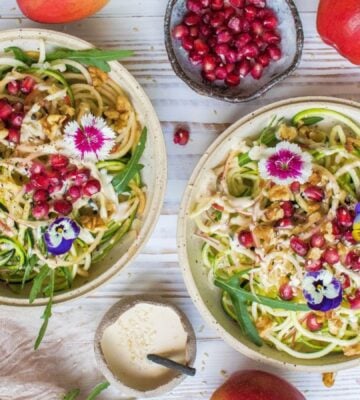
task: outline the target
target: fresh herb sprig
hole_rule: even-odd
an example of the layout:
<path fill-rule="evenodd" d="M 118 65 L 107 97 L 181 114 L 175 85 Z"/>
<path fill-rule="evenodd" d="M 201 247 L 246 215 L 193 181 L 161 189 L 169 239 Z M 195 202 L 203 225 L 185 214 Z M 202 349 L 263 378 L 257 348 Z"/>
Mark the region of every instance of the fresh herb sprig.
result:
<path fill-rule="evenodd" d="M 127 190 L 129 182 L 135 177 L 135 175 L 139 173 L 143 167 L 143 165 L 138 163 L 144 151 L 147 138 L 147 128 L 145 127 L 142 132 L 138 144 L 133 153 L 131 158 L 126 167 L 117 174 L 112 180 L 112 184 L 116 193 L 120 194 Z"/>
<path fill-rule="evenodd" d="M 99 384 L 94 388 L 92 390 L 87 397 L 86 400 L 94 400 L 99 394 L 110 386 L 110 382 L 105 381 Z M 73 389 L 68 392 L 63 398 L 63 400 L 75 400 L 80 394 L 80 389 Z"/>
<path fill-rule="evenodd" d="M 28 55 L 25 51 L 18 47 L 14 46 L 11 46 L 6 48 L 3 50 L 7 53 L 12 52 L 16 60 L 20 61 L 30 66 L 32 64 L 36 61 Z"/>

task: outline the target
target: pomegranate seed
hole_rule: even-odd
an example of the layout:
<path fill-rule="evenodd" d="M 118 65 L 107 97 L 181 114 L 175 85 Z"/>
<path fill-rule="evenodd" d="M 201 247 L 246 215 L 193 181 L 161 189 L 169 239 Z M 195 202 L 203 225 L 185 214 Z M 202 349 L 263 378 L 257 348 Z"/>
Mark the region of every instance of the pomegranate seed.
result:
<path fill-rule="evenodd" d="M 225 81 L 225 83 L 229 86 L 236 86 L 240 84 L 240 79 L 239 75 L 238 75 L 234 73 L 229 73 L 226 78 Z"/>
<path fill-rule="evenodd" d="M 36 202 L 43 202 L 47 201 L 49 195 L 47 191 L 43 189 L 40 189 L 36 190 L 33 196 L 33 200 Z"/>
<path fill-rule="evenodd" d="M 221 44 L 222 43 L 227 43 L 231 41 L 232 39 L 232 35 L 229 30 L 224 30 L 218 34 L 217 37 L 217 42 Z"/>
<path fill-rule="evenodd" d="M 332 223 L 332 234 L 334 235 L 335 239 L 340 239 L 341 237 L 341 230 L 336 221 L 334 220 Z"/>
<path fill-rule="evenodd" d="M 242 28 L 242 32 L 246 32 L 245 33 L 250 31 L 250 23 L 247 19 L 243 18 L 241 20 Z"/>
<path fill-rule="evenodd" d="M 276 223 L 276 227 L 283 229 L 293 228 L 293 223 L 291 218 L 287 217 L 285 217 L 281 219 Z"/>
<path fill-rule="evenodd" d="M 188 36 L 187 36 L 183 38 L 181 43 L 183 48 L 187 51 L 189 51 L 193 49 L 194 45 L 194 39 L 192 37 Z"/>
<path fill-rule="evenodd" d="M 16 128 L 20 128 L 22 124 L 23 118 L 24 120 L 24 115 L 23 113 L 13 112 L 8 119 L 12 127 Z"/>
<path fill-rule="evenodd" d="M 238 70 L 239 70 L 239 75 L 242 77 L 244 77 L 248 75 L 251 69 L 251 65 L 249 60 L 244 60 L 240 62 Z"/>
<path fill-rule="evenodd" d="M 235 68 L 235 64 L 233 63 L 228 63 L 230 64 L 226 64 L 225 67 L 227 74 L 229 74 L 233 72 L 234 72 Z"/>
<path fill-rule="evenodd" d="M 224 14 L 225 20 L 229 20 L 236 12 L 235 8 L 231 7 L 225 7 L 224 10 Z"/>
<path fill-rule="evenodd" d="M 313 186 L 309 186 L 304 190 L 303 194 L 306 199 L 312 201 L 317 202 L 321 202 L 324 198 L 324 193 L 323 189 L 317 186 L 315 186 L 311 185 Z"/>
<path fill-rule="evenodd" d="M 352 250 L 347 255 L 345 259 L 345 262 L 346 266 L 355 271 L 360 271 L 360 255 L 356 252 Z"/>
<path fill-rule="evenodd" d="M 252 233 L 249 231 L 241 231 L 240 233 L 239 231 L 238 237 L 239 243 L 245 247 L 248 248 L 254 247 L 255 245 Z"/>
<path fill-rule="evenodd" d="M 194 48 L 196 52 L 200 55 L 204 55 L 209 52 L 209 46 L 201 39 L 196 39 L 194 42 Z"/>
<path fill-rule="evenodd" d="M 182 128 L 178 128 L 174 134 L 174 136 L 173 140 L 175 144 L 184 145 L 188 144 L 190 133 L 187 129 Z"/>
<path fill-rule="evenodd" d="M 20 102 L 16 102 L 12 104 L 12 108 L 13 112 L 24 112 L 24 105 Z"/>
<path fill-rule="evenodd" d="M 57 199 L 59 200 L 55 200 L 53 204 L 54 210 L 58 213 L 64 215 L 69 215 L 72 210 L 72 204 L 68 200 L 62 199 Z"/>
<path fill-rule="evenodd" d="M 32 183 L 30 182 L 28 182 L 24 185 L 25 193 L 29 193 L 33 191 L 33 188 L 34 190 Z"/>
<path fill-rule="evenodd" d="M 259 8 L 264 8 L 266 5 L 266 0 L 247 0 L 248 4 L 251 4 Z"/>
<path fill-rule="evenodd" d="M 264 28 L 271 30 L 272 30 L 276 29 L 278 24 L 278 20 L 276 16 L 274 15 L 268 15 L 270 16 L 266 16 L 263 20 L 263 24 Z"/>
<path fill-rule="evenodd" d="M 336 216 L 337 224 L 342 227 L 349 228 L 352 226 L 354 218 L 352 214 L 347 208 L 342 206 L 337 209 Z"/>
<path fill-rule="evenodd" d="M 286 301 L 290 301 L 294 296 L 293 288 L 287 283 L 285 283 L 281 285 L 279 289 L 279 294 L 282 299 Z"/>
<path fill-rule="evenodd" d="M 32 77 L 28 76 L 27 76 L 21 81 L 20 85 L 20 89 L 23 94 L 29 94 L 34 88 L 36 82 L 35 81 Z"/>
<path fill-rule="evenodd" d="M 210 25 L 214 28 L 217 28 L 222 26 L 225 20 L 225 16 L 223 12 L 218 12 L 214 13 L 210 21 Z"/>
<path fill-rule="evenodd" d="M 360 289 L 357 289 L 355 292 L 355 294 L 351 296 L 348 296 L 347 298 L 349 302 L 351 310 L 352 309 L 360 309 Z"/>
<path fill-rule="evenodd" d="M 214 50 L 217 44 L 217 39 L 216 35 L 215 35 L 211 36 L 211 37 L 207 39 L 207 42 L 209 46 L 210 47 Z"/>
<path fill-rule="evenodd" d="M 199 15 L 192 12 L 190 12 L 185 16 L 184 21 L 185 25 L 189 26 L 193 26 L 199 24 L 201 20 L 201 18 Z"/>
<path fill-rule="evenodd" d="M 305 264 L 305 267 L 306 271 L 311 272 L 316 272 L 322 269 L 323 265 L 323 261 L 320 259 L 316 260 L 307 260 Z"/>
<path fill-rule="evenodd" d="M 187 36 L 189 35 L 189 29 L 187 26 L 180 24 L 175 27 L 172 32 L 173 37 L 177 39 L 182 39 Z"/>
<path fill-rule="evenodd" d="M 346 231 L 343 236 L 343 240 L 349 244 L 352 245 L 356 244 L 357 242 L 354 238 L 352 232 L 353 231 Z"/>
<path fill-rule="evenodd" d="M 50 194 L 57 193 L 61 190 L 62 190 L 63 184 L 62 182 L 58 182 L 60 183 L 50 184 L 48 190 Z"/>
<path fill-rule="evenodd" d="M 271 59 L 268 53 L 268 52 L 265 51 L 259 55 L 257 59 L 258 61 L 263 67 L 267 67 L 270 63 Z"/>
<path fill-rule="evenodd" d="M 300 183 L 296 181 L 294 182 L 292 182 L 290 186 L 291 191 L 294 193 L 298 193 L 300 190 Z"/>
<path fill-rule="evenodd" d="M 259 50 L 264 51 L 266 49 L 267 45 L 262 39 L 262 38 L 258 36 L 254 39 L 254 43 L 258 46 Z"/>
<path fill-rule="evenodd" d="M 235 32 L 240 33 L 242 29 L 242 21 L 239 16 L 234 16 L 229 20 L 228 25 L 228 27 Z"/>
<path fill-rule="evenodd" d="M 278 44 L 281 40 L 280 36 L 275 32 L 271 31 L 267 31 L 263 33 L 262 38 L 266 43 L 271 44 Z"/>
<path fill-rule="evenodd" d="M 309 315 L 307 317 L 306 322 L 307 328 L 311 331 L 317 331 L 321 329 L 322 329 L 323 324 L 318 322 L 317 317 L 315 313 L 309 313 Z"/>
<path fill-rule="evenodd" d="M 200 13 L 202 9 L 202 4 L 197 0 L 187 0 L 186 5 L 187 9 L 195 13 Z"/>
<path fill-rule="evenodd" d="M 69 164 L 69 159 L 65 155 L 59 154 L 54 154 L 50 156 L 49 161 L 52 168 L 57 169 L 61 169 L 65 167 Z"/>
<path fill-rule="evenodd" d="M 20 85 L 19 81 L 15 80 L 13 80 L 8 83 L 6 87 L 9 94 L 16 96 L 19 92 L 20 90 Z"/>
<path fill-rule="evenodd" d="M 229 50 L 229 51 L 225 56 L 227 62 L 233 64 L 231 63 L 236 63 L 234 62 L 238 61 L 238 53 L 234 50 Z"/>
<path fill-rule="evenodd" d="M 251 42 L 244 46 L 243 51 L 243 55 L 247 58 L 254 58 L 258 56 L 259 52 L 258 46 L 253 42 Z"/>
<path fill-rule="evenodd" d="M 32 214 L 35 219 L 41 219 L 47 217 L 49 212 L 49 207 L 48 203 L 44 202 L 40 202 L 33 206 L 32 210 Z"/>
<path fill-rule="evenodd" d="M 271 58 L 273 61 L 277 61 L 281 59 L 282 55 L 282 53 L 279 47 L 274 45 L 269 45 L 267 49 Z"/>
<path fill-rule="evenodd" d="M 78 170 L 75 175 L 75 184 L 80 185 L 81 185 L 87 182 L 90 176 L 90 170 L 89 170 L 86 168 L 82 168 Z"/>
<path fill-rule="evenodd" d="M 195 38 L 197 38 L 199 35 L 199 28 L 197 26 L 193 26 L 189 28 L 189 33 L 190 37 Z"/>
<path fill-rule="evenodd" d="M 309 245 L 301 239 L 299 237 L 293 236 L 290 241 L 290 245 L 293 251 L 296 253 L 301 256 L 305 256 L 307 253 L 309 249 Z"/>
<path fill-rule="evenodd" d="M 211 28 L 208 26 L 204 24 L 203 24 L 201 25 L 200 26 L 200 32 L 203 36 L 208 37 L 211 33 Z"/>
<path fill-rule="evenodd" d="M 203 57 L 203 69 L 205 72 L 214 71 L 217 65 L 216 58 L 215 56 L 209 54 Z"/>
<path fill-rule="evenodd" d="M 257 13 L 257 9 L 256 7 L 252 5 L 249 5 L 244 8 L 244 12 L 245 18 L 249 21 L 253 21 L 256 17 Z"/>
<path fill-rule="evenodd" d="M 325 245 L 325 239 L 323 234 L 319 233 L 315 233 L 311 236 L 310 243 L 312 247 L 321 248 Z"/>
<path fill-rule="evenodd" d="M 347 274 L 343 273 L 341 273 L 339 279 L 341 283 L 342 287 L 344 290 L 350 287 L 351 283 L 350 278 Z"/>
<path fill-rule="evenodd" d="M 77 186 L 72 186 L 68 189 L 67 193 L 70 198 L 75 201 L 81 197 L 81 191 L 79 187 Z"/>
<path fill-rule="evenodd" d="M 190 61 L 193 65 L 197 65 L 202 64 L 203 58 L 201 55 L 194 51 L 191 51 L 189 55 L 189 59 Z"/>
<path fill-rule="evenodd" d="M 200 4 L 201 4 L 203 8 L 206 8 L 210 6 L 210 0 L 200 0 Z"/>
<path fill-rule="evenodd" d="M 202 74 L 203 78 L 207 81 L 210 82 L 214 82 L 216 80 L 216 76 L 215 71 L 209 71 L 207 72 L 203 71 Z"/>
<path fill-rule="evenodd" d="M 230 50 L 228 44 L 220 44 L 216 46 L 215 49 L 216 54 L 226 56 Z"/>
<path fill-rule="evenodd" d="M 207 25 L 208 23 L 209 25 L 212 14 L 210 11 L 205 12 L 202 16 L 202 19 L 203 23 Z"/>
<path fill-rule="evenodd" d="M 9 141 L 16 144 L 20 143 L 20 138 L 21 134 L 19 129 L 15 128 L 9 128 L 8 131 L 8 136 L 5 138 Z"/>
<path fill-rule="evenodd" d="M 263 24 L 260 20 L 256 19 L 251 23 L 251 29 L 254 34 L 259 36 L 263 34 L 264 30 L 264 28 Z"/>
<path fill-rule="evenodd" d="M 281 207 L 284 212 L 284 216 L 287 217 L 292 217 L 294 213 L 294 207 L 291 201 L 284 201 L 281 205 Z"/>
<path fill-rule="evenodd" d="M 62 183 L 62 179 L 59 171 L 55 170 L 51 170 L 46 173 L 49 180 L 49 186 L 52 185 L 52 186 L 57 185 L 61 183 Z"/>
<path fill-rule="evenodd" d="M 34 161 L 31 166 L 30 169 L 30 171 L 31 175 L 35 174 L 39 174 L 45 171 L 45 165 L 40 162 Z"/>
<path fill-rule="evenodd" d="M 336 264 L 339 260 L 340 259 L 339 254 L 336 248 L 328 248 L 323 252 L 322 257 L 324 260 L 326 262 L 331 265 Z"/>
<path fill-rule="evenodd" d="M 252 77 L 257 80 L 261 78 L 263 73 L 263 67 L 260 63 L 256 63 L 252 68 L 251 73 Z"/>
<path fill-rule="evenodd" d="M 224 80 L 226 78 L 227 74 L 226 68 L 224 66 L 220 66 L 216 68 L 215 73 L 216 78 L 220 80 Z"/>
<path fill-rule="evenodd" d="M 33 187 L 37 189 L 45 189 L 47 190 L 49 186 L 49 178 L 43 173 L 38 173 L 40 174 L 36 174 L 32 175 L 31 180 Z"/>
<path fill-rule="evenodd" d="M 12 113 L 13 112 L 12 107 L 8 102 L 6 99 L 0 99 L 0 119 L 4 121 L 5 120 L 7 120 Z"/>
<path fill-rule="evenodd" d="M 243 48 L 244 46 L 250 42 L 251 42 L 252 38 L 250 34 L 248 33 L 241 33 L 235 38 L 234 43 L 235 47 L 236 47 L 239 49 Z"/>
<path fill-rule="evenodd" d="M 82 191 L 85 196 L 89 196 L 90 197 L 95 194 L 99 192 L 101 188 L 100 182 L 98 180 L 94 179 L 90 179 L 88 182 L 87 181 L 83 187 Z"/>
<path fill-rule="evenodd" d="M 245 4 L 245 0 L 230 0 L 230 4 L 234 7 L 239 8 L 243 8 Z"/>
<path fill-rule="evenodd" d="M 224 0 L 211 0 L 211 8 L 214 10 L 221 10 L 224 6 Z"/>

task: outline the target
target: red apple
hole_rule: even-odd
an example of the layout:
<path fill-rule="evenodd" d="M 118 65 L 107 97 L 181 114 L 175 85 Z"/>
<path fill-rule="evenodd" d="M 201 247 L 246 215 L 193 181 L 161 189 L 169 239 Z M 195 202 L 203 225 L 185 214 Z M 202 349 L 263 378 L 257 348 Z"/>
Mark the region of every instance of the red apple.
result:
<path fill-rule="evenodd" d="M 28 18 L 38 22 L 47 23 L 67 23 L 85 18 L 99 11 L 109 0 L 17 0 L 18 5 L 21 10 Z"/>
<path fill-rule="evenodd" d="M 262 371 L 252 370 L 244 370 L 235 373 L 221 386 L 213 393 L 211 400 L 306 400 L 304 396 L 293 386 L 286 381 L 279 377 Z"/>

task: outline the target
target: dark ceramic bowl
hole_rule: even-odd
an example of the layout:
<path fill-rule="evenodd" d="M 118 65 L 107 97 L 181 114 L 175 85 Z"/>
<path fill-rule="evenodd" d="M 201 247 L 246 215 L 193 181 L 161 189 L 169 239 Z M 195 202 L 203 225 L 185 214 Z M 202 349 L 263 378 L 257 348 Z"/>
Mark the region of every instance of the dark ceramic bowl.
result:
<path fill-rule="evenodd" d="M 180 23 L 186 11 L 186 0 L 170 0 L 167 7 L 165 18 L 165 42 L 166 48 L 171 65 L 177 75 L 189 86 L 199 94 L 234 103 L 249 101 L 255 99 L 263 94 L 294 71 L 298 64 L 302 53 L 304 37 L 301 21 L 296 7 L 293 0 L 267 0 L 267 5 L 275 11 L 278 17 L 279 23 L 278 29 L 282 38 L 281 47 L 283 55 L 279 61 L 270 63 L 270 66 L 264 69 L 264 74 L 260 80 L 255 80 L 249 75 L 241 81 L 240 85 L 233 87 L 229 87 L 219 81 L 212 83 L 208 83 L 202 78 L 200 66 L 195 66 L 190 63 L 188 55 L 182 47 L 180 41 L 172 37 L 172 31 L 174 27 Z"/>

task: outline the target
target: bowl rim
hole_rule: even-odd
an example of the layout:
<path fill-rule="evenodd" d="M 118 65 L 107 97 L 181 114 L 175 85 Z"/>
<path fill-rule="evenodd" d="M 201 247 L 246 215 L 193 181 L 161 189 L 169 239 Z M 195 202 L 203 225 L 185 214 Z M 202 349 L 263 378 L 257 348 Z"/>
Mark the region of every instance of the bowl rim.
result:
<path fill-rule="evenodd" d="M 183 0 L 169 0 L 166 10 L 164 21 L 164 25 L 165 45 L 170 63 L 176 75 L 181 79 L 193 90 L 199 94 L 205 96 L 232 103 L 238 103 L 251 101 L 263 95 L 274 86 L 283 80 L 293 72 L 300 63 L 304 44 L 304 35 L 301 18 L 295 3 L 293 0 L 285 0 L 291 12 L 295 24 L 296 32 L 296 51 L 295 56 L 290 66 L 280 73 L 276 75 L 268 82 L 252 94 L 247 96 L 237 95 L 230 96 L 226 94 L 226 91 L 222 93 L 213 86 L 199 83 L 188 77 L 181 66 L 177 58 L 173 47 L 173 43 L 171 35 L 171 19 L 174 6 L 178 1 L 185 1 Z"/>
<path fill-rule="evenodd" d="M 154 139 L 158 148 L 156 164 L 159 165 L 158 171 L 155 177 L 155 182 L 157 190 L 155 190 L 149 208 L 148 215 L 142 220 L 142 224 L 139 232 L 136 238 L 125 253 L 105 271 L 91 281 L 85 283 L 78 288 L 68 290 L 68 291 L 53 296 L 53 303 L 60 303 L 69 301 L 86 295 L 103 285 L 113 278 L 122 270 L 130 264 L 140 252 L 148 241 L 158 221 L 162 207 L 165 195 L 167 179 L 167 156 L 163 133 L 159 119 L 151 102 L 144 90 L 131 73 L 121 64 L 117 61 L 111 61 L 110 63 L 112 74 L 122 76 L 133 90 L 130 94 L 140 100 L 145 110 L 144 114 L 155 128 L 152 133 Z M 49 29 L 28 28 L 5 30 L 0 33 L 0 43 L 6 40 L 32 39 L 41 38 L 51 43 L 51 39 L 62 41 L 68 43 L 70 48 L 73 46 L 80 49 L 95 48 L 93 44 L 78 37 Z M 39 298 L 29 305 L 29 300 L 25 298 L 16 298 L 0 295 L 0 304 L 5 305 L 23 307 L 29 307 L 47 305 L 48 298 Z"/>
<path fill-rule="evenodd" d="M 200 294 L 192 274 L 187 252 L 186 227 L 186 222 L 189 212 L 190 201 L 192 196 L 194 185 L 205 164 L 213 155 L 219 146 L 229 138 L 243 125 L 267 112 L 274 110 L 287 105 L 295 105 L 301 103 L 327 103 L 330 105 L 342 105 L 349 106 L 360 109 L 360 103 L 350 100 L 324 96 L 308 96 L 304 97 L 298 97 L 282 100 L 260 108 L 246 115 L 227 128 L 208 148 L 198 162 L 190 177 L 183 195 L 179 210 L 177 230 L 177 247 L 180 267 L 187 290 L 194 304 L 207 324 L 212 327 L 223 340 L 238 352 L 256 361 L 278 367 L 307 372 L 320 372 L 320 373 L 337 371 L 355 367 L 360 365 L 360 357 L 339 363 L 334 363 L 323 365 L 304 365 L 277 360 L 265 355 L 261 354 L 242 343 L 229 333 L 217 321 L 210 312 Z"/>
<path fill-rule="evenodd" d="M 138 304 L 149 304 L 171 308 L 179 317 L 184 329 L 188 335 L 187 344 L 187 350 L 189 358 L 188 366 L 193 366 L 195 362 L 197 350 L 196 337 L 192 324 L 184 312 L 176 305 L 161 296 L 155 295 L 142 294 L 140 295 L 132 295 L 124 297 L 109 308 L 103 316 L 95 331 L 94 344 L 94 350 L 96 362 L 100 370 L 103 374 L 113 385 L 121 390 L 125 394 L 130 396 L 145 397 L 150 397 L 159 396 L 168 392 L 173 389 L 186 379 L 186 375 L 178 373 L 166 383 L 150 390 L 142 391 L 128 386 L 125 382 L 120 380 L 110 369 L 105 359 L 101 346 L 101 340 L 104 332 L 110 325 L 114 324 L 119 317 L 125 312 Z"/>

